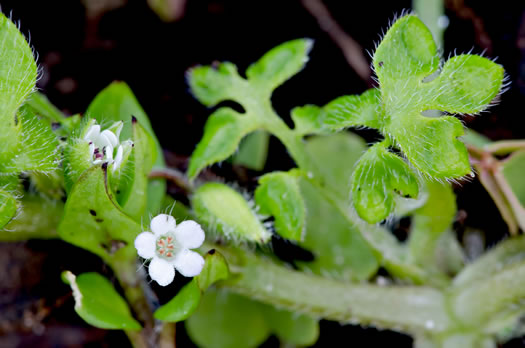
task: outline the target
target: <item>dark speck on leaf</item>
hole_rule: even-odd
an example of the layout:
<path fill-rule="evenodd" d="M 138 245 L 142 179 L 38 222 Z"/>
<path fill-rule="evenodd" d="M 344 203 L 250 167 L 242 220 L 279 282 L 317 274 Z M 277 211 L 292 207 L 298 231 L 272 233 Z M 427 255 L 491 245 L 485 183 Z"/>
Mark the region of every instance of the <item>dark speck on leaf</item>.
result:
<path fill-rule="evenodd" d="M 104 220 L 102 218 L 98 218 L 94 220 L 98 223 L 102 223 Z"/>
<path fill-rule="evenodd" d="M 380 61 L 378 64 L 379 67 L 383 67 L 384 63 L 383 61 Z"/>
<path fill-rule="evenodd" d="M 212 255 L 215 254 L 216 250 L 214 249 L 212 249 L 208 251 L 208 254 Z"/>
<path fill-rule="evenodd" d="M 92 216 L 96 216 L 97 214 L 95 210 L 91 209 L 89 211 Z"/>

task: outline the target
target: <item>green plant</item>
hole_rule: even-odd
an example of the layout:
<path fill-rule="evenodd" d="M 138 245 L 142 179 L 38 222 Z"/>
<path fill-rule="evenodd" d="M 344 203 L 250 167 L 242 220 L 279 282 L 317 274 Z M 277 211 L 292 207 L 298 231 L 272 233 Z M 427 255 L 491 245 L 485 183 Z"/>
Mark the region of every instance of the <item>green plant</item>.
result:
<path fill-rule="evenodd" d="M 190 337 L 201 347 L 255 347 L 273 333 L 284 343 L 300 346 L 313 345 L 319 334 L 318 319 L 362 324 L 406 332 L 414 336 L 417 347 L 494 347 L 496 342 L 520 333 L 514 330 L 524 309 L 524 237 L 514 237 L 498 245 L 475 262 L 465 265 L 462 250 L 450 229 L 456 212 L 455 196 L 449 183 L 472 174 L 469 151 L 477 167 L 485 154 L 522 149 L 522 144 L 476 142 L 480 138 L 467 133 L 468 150 L 459 137 L 465 135 L 461 121 L 450 114 L 429 118 L 428 111 L 457 114 L 482 112 L 501 90 L 504 77 L 502 66 L 476 55 L 457 55 L 442 64 L 431 34 L 417 17 L 409 14 L 396 20 L 377 48 L 373 60 L 379 86 L 358 96 L 342 96 L 323 106 L 307 105 L 292 109 L 293 130 L 274 112 L 270 100 L 273 90 L 304 68 L 313 42 L 303 39 L 286 42 L 267 53 L 241 76 L 232 63 L 196 67 L 188 71 L 189 86 L 198 100 L 211 107 L 228 100 L 242 105 L 243 113 L 224 106 L 215 110 L 206 123 L 203 138 L 194 150 L 186 177 L 176 177 L 191 193 L 191 209 L 166 198 L 164 177 L 170 177 L 161 155 L 161 148 L 146 114 L 124 83 L 114 83 L 97 95 L 84 116 L 65 117 L 41 94 L 34 92 L 37 70 L 32 53 L 24 38 L 7 18 L 0 16 L 4 60 L 0 61 L 1 106 L 0 151 L 0 211 L 1 239 L 58 238 L 98 255 L 114 272 L 124 294 L 119 294 L 110 282 L 99 273 L 63 273 L 64 281 L 70 284 L 76 301 L 75 310 L 88 323 L 101 328 L 125 330 L 134 346 L 173 345 L 173 322 L 185 320 Z M 233 156 L 244 137 L 257 131 L 265 131 L 282 141 L 298 168 L 263 175 L 251 199 L 225 183 L 200 181 L 198 175 L 204 168 Z M 163 287 L 172 282 L 175 268 L 193 279 L 160 308 L 146 294 L 147 278 L 138 268 L 137 249 L 141 257 L 152 260 L 148 273 Z M 296 262 L 293 270 L 266 248 L 273 232 L 314 253 L 314 261 Z M 503 171 L 515 196 L 503 195 L 519 217 L 515 197 L 521 197 L 521 185 L 515 180 L 521 156 L 517 153 Z M 410 238 L 401 244 L 380 221 L 411 215 Z M 376 128 L 385 138 L 368 148 L 359 136 L 341 130 L 352 127 Z M 206 237 L 197 222 L 176 223 L 172 216 L 158 213 L 169 208 L 178 221 L 191 217 L 203 225 Z M 21 176 L 32 182 L 36 192 L 23 192 Z M 387 269 L 392 279 L 376 276 L 379 266 Z M 140 223 L 150 223 L 152 233 L 145 232 Z M 203 257 L 189 249 L 198 248 Z"/>

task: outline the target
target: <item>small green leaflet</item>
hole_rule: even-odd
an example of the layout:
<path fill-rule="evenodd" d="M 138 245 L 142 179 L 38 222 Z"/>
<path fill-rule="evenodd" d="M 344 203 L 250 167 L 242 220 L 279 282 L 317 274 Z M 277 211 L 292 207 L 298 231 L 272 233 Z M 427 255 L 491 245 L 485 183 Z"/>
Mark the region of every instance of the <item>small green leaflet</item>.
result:
<path fill-rule="evenodd" d="M 262 176 L 259 180 L 259 185 L 255 192 L 255 200 L 260 209 L 259 213 L 265 215 L 271 215 L 275 217 L 275 228 L 277 233 L 283 237 L 292 240 L 301 240 L 304 233 L 306 221 L 306 213 L 305 204 L 302 198 L 298 182 L 300 173 L 288 172 L 274 172 Z"/>
<path fill-rule="evenodd" d="M 159 308 L 154 314 L 155 318 L 165 321 L 174 322 L 185 320 L 196 310 L 200 302 L 202 294 L 213 284 L 218 281 L 227 279 L 230 275 L 227 263 L 223 256 L 217 251 L 213 249 L 205 255 L 205 264 L 200 274 L 192 279 L 189 283 L 185 285 L 175 297 L 167 303 Z"/>
<path fill-rule="evenodd" d="M 84 273 L 76 276 L 69 271 L 65 271 L 62 276 L 64 281 L 72 287 L 75 304 L 75 310 L 79 316 L 89 324 L 99 328 L 106 329 L 141 330 L 141 325 L 132 316 L 127 303 L 116 291 L 108 280 L 100 274 L 94 272 Z"/>

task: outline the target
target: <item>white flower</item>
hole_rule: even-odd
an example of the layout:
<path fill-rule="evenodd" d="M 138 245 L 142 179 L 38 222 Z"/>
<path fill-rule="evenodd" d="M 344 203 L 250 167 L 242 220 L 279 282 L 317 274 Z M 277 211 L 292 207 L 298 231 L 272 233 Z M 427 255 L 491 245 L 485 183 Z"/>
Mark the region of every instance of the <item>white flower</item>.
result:
<path fill-rule="evenodd" d="M 197 248 L 201 246 L 204 240 L 205 236 L 204 232 L 199 224 L 191 220 L 184 221 L 177 226 L 175 220 L 172 216 L 165 214 L 160 214 L 152 219 L 150 226 L 152 232 L 143 232 L 137 236 L 134 243 L 138 254 L 145 259 L 152 259 L 149 265 L 149 273 L 152 279 L 162 286 L 166 286 L 173 281 L 175 274 L 175 269 L 185 277 L 192 277 L 197 276 L 201 272 L 204 265 L 204 260 L 202 256 L 196 252 L 189 250 Z"/>
<path fill-rule="evenodd" d="M 114 172 L 119 169 L 123 161 L 129 154 L 133 145 L 132 140 L 127 140 L 120 143 L 119 141 L 120 133 L 123 127 L 123 122 L 119 121 L 114 123 L 109 129 L 106 129 L 101 132 L 101 127 L 96 123 L 90 126 L 84 136 L 84 140 L 89 141 L 89 147 L 92 158 L 93 164 L 97 164 L 105 162 L 112 166 L 113 173 Z"/>

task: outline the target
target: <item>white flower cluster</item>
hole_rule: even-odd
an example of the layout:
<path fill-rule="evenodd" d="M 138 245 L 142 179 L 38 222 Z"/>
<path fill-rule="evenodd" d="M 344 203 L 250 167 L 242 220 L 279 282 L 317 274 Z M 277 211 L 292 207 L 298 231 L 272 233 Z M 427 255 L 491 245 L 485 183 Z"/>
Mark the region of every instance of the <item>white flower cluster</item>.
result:
<path fill-rule="evenodd" d="M 119 121 L 114 123 L 110 128 L 101 131 L 101 126 L 96 123 L 90 126 L 84 136 L 84 140 L 88 141 L 90 152 L 92 156 L 93 164 L 106 163 L 112 166 L 113 173 L 120 168 L 124 158 L 127 158 L 133 146 L 133 142 L 131 140 L 119 141 L 120 133 L 123 127 L 123 122 Z"/>
<path fill-rule="evenodd" d="M 197 222 L 190 220 L 184 221 L 177 226 L 175 220 L 172 216 L 165 214 L 160 214 L 152 219 L 150 226 L 152 232 L 143 232 L 137 236 L 134 242 L 138 255 L 146 259 L 152 259 L 149 265 L 149 271 L 150 277 L 160 285 L 165 286 L 171 283 L 175 276 L 175 269 L 185 277 L 193 277 L 199 275 L 204 265 L 204 260 L 202 256 L 196 252 L 190 250 L 201 246 L 205 238 L 205 234 L 201 227 Z"/>

